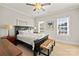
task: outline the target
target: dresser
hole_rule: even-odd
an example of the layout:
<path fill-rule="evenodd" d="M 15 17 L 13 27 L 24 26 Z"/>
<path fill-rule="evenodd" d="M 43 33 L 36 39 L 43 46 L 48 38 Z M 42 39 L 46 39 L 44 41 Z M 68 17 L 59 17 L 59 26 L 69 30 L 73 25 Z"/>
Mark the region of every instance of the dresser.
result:
<path fill-rule="evenodd" d="M 0 39 L 0 56 L 21 56 L 22 55 L 22 51 L 16 46 L 9 41 L 10 40 L 4 39 Z"/>
<path fill-rule="evenodd" d="M 4 36 L 0 38 L 3 39 L 8 39 L 11 43 L 16 44 L 16 37 L 14 36 Z"/>

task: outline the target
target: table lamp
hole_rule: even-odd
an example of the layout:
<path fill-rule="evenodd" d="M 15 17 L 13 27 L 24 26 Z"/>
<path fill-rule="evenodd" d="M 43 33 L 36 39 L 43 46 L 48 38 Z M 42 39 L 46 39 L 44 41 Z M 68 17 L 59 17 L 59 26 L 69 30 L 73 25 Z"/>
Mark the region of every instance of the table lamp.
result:
<path fill-rule="evenodd" d="M 10 30 L 14 27 L 12 25 L 8 24 L 9 25 L 4 25 L 4 28 L 8 30 L 8 37 L 9 35 L 9 30 Z"/>

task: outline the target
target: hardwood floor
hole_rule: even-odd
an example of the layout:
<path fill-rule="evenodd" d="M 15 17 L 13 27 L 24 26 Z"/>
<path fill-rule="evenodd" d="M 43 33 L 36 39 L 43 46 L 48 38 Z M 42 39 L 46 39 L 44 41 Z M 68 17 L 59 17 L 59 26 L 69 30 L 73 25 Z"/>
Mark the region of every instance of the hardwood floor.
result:
<path fill-rule="evenodd" d="M 50 56 L 79 56 L 79 46 L 67 44 L 59 42 L 56 42 L 56 44 L 53 51 L 51 52 Z M 22 56 L 33 56 L 33 52 L 26 47 L 22 45 L 16 45 L 20 48 L 18 49 L 21 49 L 23 53 Z M 38 54 L 38 56 L 39 56 L 39 55 Z"/>
<path fill-rule="evenodd" d="M 33 52 L 26 47 L 20 44 L 18 45 L 17 45 L 19 49 L 23 52 L 22 55 L 23 56 L 33 56 Z"/>
<path fill-rule="evenodd" d="M 79 56 L 79 46 L 67 44 L 59 42 L 56 42 L 56 47 L 55 45 L 54 50 L 51 54 L 52 57 L 52 55 L 57 56 Z"/>

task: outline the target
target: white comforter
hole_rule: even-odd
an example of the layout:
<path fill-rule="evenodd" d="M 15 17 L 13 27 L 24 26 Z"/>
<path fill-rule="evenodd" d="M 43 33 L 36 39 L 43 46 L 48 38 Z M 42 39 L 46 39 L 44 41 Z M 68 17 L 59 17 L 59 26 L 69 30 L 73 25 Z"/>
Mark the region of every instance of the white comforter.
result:
<path fill-rule="evenodd" d="M 19 34 L 17 35 L 17 39 L 24 42 L 29 44 L 32 45 L 33 49 L 31 50 L 34 50 L 34 40 L 40 39 L 46 36 L 48 34 L 43 33 L 45 34 L 37 34 L 33 33 L 30 33 L 26 34 Z"/>

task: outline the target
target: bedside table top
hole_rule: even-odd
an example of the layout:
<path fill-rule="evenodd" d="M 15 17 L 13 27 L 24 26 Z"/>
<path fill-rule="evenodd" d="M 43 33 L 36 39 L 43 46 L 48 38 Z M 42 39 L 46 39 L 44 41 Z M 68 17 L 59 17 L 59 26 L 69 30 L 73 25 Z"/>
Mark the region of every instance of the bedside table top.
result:
<path fill-rule="evenodd" d="M 22 54 L 22 52 L 19 48 L 18 50 L 18 47 L 17 47 L 7 40 L 5 39 L 1 40 L 0 38 L 0 56 L 17 56 Z"/>

